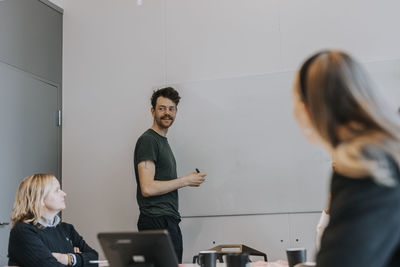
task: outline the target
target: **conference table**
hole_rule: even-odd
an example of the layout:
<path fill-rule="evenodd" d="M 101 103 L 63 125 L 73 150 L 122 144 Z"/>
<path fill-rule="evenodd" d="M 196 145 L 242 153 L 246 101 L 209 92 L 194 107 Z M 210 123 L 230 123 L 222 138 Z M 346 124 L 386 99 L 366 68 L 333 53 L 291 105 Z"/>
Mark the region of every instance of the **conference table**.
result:
<path fill-rule="evenodd" d="M 274 262 L 267 262 L 269 263 L 263 262 L 258 262 L 250 263 L 250 267 L 259 267 L 257 266 L 263 267 L 261 266 L 268 267 L 288 267 L 288 266 L 287 262 L 281 261 L 278 261 Z M 179 267 L 198 267 L 201 265 L 191 263 L 189 264 L 179 264 Z M 221 263 L 217 262 L 216 267 L 225 267 L 227 266 L 226 263 Z M 101 266 L 109 266 L 107 261 L 103 261 L 98 265 Z"/>
<path fill-rule="evenodd" d="M 270 262 L 265 262 L 259 261 L 251 263 L 250 264 L 249 266 L 252 267 L 263 267 L 261 266 L 268 267 L 288 267 L 288 263 L 285 261 L 278 260 L 280 261 Z M 177 267 L 198 267 L 201 265 L 190 263 L 186 264 L 179 264 L 179 266 Z M 99 266 L 102 267 L 109 266 L 107 261 L 105 259 L 104 261 L 100 261 L 100 262 Z M 226 263 L 220 263 L 217 261 L 216 267 L 225 267 L 227 266 Z M 314 266 L 312 265 L 305 265 L 308 266 Z"/>
<path fill-rule="evenodd" d="M 259 267 L 257 266 L 263 267 L 261 266 L 268 267 L 288 267 L 288 266 L 287 262 L 282 261 L 278 261 L 276 262 L 258 262 L 250 263 L 249 267 Z M 199 267 L 199 265 L 197 264 L 180 264 L 179 267 Z M 216 267 L 225 267 L 227 266 L 226 263 L 220 263 L 218 261 Z"/>
<path fill-rule="evenodd" d="M 284 261 L 278 260 L 280 261 L 270 262 L 258 262 L 250 263 L 249 267 L 256 267 L 260 266 L 269 267 L 288 267 L 288 263 L 285 261 Z M 306 263 L 295 265 L 295 267 L 299 266 L 302 267 L 311 267 L 315 266 L 315 262 L 306 262 Z M 180 264 L 179 267 L 199 267 L 199 265 L 197 264 Z M 216 267 L 226 267 L 226 263 L 220 263 L 218 261 Z"/>

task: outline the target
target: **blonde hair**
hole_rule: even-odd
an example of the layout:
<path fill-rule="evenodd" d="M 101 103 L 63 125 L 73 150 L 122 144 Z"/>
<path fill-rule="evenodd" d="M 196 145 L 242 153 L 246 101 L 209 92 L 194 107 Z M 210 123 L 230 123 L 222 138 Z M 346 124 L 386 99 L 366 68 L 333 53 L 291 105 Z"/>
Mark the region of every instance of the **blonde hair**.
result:
<path fill-rule="evenodd" d="M 313 55 L 303 64 L 298 74 L 298 92 L 309 112 L 311 122 L 318 133 L 332 147 L 336 164 L 335 168 L 341 173 L 355 178 L 360 177 L 371 176 L 379 183 L 390 186 L 396 183 L 392 166 L 389 161 L 393 160 L 399 167 L 400 159 L 400 117 L 395 110 L 390 110 L 377 93 L 368 75 L 358 62 L 342 51 L 324 51 Z"/>
<path fill-rule="evenodd" d="M 43 206 L 44 200 L 50 190 L 52 183 L 54 175 L 52 174 L 34 174 L 34 175 L 27 177 L 20 183 L 15 199 L 14 205 L 11 216 L 12 224 L 14 227 L 17 222 L 21 221 L 27 223 L 33 222 L 33 224 L 37 226 Z"/>

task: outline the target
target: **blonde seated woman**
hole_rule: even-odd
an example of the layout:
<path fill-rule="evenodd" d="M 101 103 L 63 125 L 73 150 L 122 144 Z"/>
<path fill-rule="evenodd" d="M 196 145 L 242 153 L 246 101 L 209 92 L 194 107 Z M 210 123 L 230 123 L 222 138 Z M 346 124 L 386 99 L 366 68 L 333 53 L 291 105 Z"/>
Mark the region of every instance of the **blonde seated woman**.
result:
<path fill-rule="evenodd" d="M 16 197 L 11 217 L 13 226 L 10 233 L 8 253 L 9 261 L 9 266 L 32 267 L 51 267 L 74 266 L 78 267 L 87 266 L 97 266 L 97 264 L 90 264 L 89 261 L 98 259 L 98 253 L 88 245 L 77 232 L 72 225 L 61 221 L 60 217 L 57 214 L 66 207 L 65 200 L 66 193 L 61 190 L 58 180 L 51 174 L 36 174 L 26 178 L 20 183 Z"/>

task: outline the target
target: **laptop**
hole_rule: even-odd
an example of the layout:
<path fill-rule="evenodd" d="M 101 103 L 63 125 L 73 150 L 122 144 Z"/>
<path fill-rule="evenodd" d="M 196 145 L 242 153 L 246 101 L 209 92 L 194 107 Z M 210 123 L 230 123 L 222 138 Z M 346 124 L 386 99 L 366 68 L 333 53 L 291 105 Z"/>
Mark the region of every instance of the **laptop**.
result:
<path fill-rule="evenodd" d="M 169 234 L 167 230 L 148 230 L 150 231 L 130 232 L 108 233 L 99 233 L 98 238 L 107 259 L 109 263 L 110 267 L 132 267 L 136 266 L 167 267 L 178 267 L 178 262 Z"/>

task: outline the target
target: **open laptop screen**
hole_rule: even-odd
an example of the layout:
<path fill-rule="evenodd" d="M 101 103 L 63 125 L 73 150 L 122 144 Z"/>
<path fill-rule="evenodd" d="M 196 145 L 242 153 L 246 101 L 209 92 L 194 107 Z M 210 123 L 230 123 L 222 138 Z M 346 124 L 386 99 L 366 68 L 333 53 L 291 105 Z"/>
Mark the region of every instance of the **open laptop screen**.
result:
<path fill-rule="evenodd" d="M 111 267 L 121 267 L 136 266 L 141 263 L 151 263 L 155 267 L 178 267 L 178 262 L 167 230 L 152 230 L 151 231 L 131 232 L 109 233 L 99 233 L 98 238 L 107 259 Z"/>

